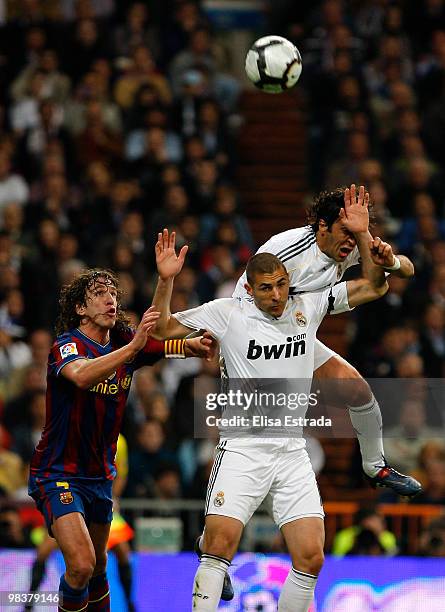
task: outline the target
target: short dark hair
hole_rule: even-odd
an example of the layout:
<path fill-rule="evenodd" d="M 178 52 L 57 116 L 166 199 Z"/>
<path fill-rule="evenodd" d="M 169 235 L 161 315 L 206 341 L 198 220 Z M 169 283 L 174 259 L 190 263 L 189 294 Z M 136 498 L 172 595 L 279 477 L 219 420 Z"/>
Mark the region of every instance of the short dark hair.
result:
<path fill-rule="evenodd" d="M 262 252 L 254 255 L 247 261 L 246 271 L 247 281 L 252 287 L 254 280 L 255 274 L 270 274 L 281 268 L 287 275 L 287 270 L 279 258 L 274 254 Z"/>

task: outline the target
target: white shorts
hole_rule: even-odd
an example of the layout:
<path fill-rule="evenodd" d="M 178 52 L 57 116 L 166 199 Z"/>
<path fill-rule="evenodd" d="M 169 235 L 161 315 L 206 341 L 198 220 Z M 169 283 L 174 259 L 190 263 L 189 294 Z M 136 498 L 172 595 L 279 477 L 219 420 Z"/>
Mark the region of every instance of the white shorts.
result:
<path fill-rule="evenodd" d="M 325 363 L 332 357 L 337 355 L 337 353 L 328 347 L 317 339 L 315 340 L 314 361 L 314 371 Z"/>
<path fill-rule="evenodd" d="M 306 450 L 293 439 L 262 439 L 258 442 L 247 439 L 237 440 L 232 439 L 221 441 L 216 448 L 214 462 L 208 485 L 205 510 L 206 515 L 218 515 L 236 518 L 246 525 L 255 511 L 263 501 L 268 512 L 279 528 L 293 520 L 305 517 L 324 517 L 323 507 L 316 479 Z"/>

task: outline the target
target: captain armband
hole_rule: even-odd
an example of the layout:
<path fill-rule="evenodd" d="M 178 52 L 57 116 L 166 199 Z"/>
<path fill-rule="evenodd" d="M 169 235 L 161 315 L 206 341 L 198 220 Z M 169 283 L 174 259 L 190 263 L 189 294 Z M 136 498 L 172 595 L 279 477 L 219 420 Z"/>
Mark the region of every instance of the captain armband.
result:
<path fill-rule="evenodd" d="M 185 352 L 185 339 L 173 339 L 169 340 L 165 340 L 164 346 L 165 356 L 167 358 L 177 358 L 182 359 L 186 357 Z"/>

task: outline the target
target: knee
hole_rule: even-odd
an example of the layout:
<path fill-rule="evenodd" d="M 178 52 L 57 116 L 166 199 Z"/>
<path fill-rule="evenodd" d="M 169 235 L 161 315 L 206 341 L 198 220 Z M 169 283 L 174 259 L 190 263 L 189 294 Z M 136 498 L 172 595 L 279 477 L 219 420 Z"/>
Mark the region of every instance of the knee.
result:
<path fill-rule="evenodd" d="M 202 546 L 203 552 L 228 559 L 231 559 L 237 547 L 238 542 L 236 537 L 229 533 L 222 532 L 214 533 L 208 533 L 206 530 L 204 537 L 203 548 Z"/>
<path fill-rule="evenodd" d="M 324 561 L 324 554 L 322 548 L 316 547 L 312 547 L 307 549 L 300 552 L 298 559 L 293 560 L 293 566 L 298 570 L 314 575 L 318 575 L 323 565 Z"/>
<path fill-rule="evenodd" d="M 337 378 L 341 380 L 344 391 L 347 395 L 346 401 L 348 405 L 355 406 L 359 406 L 368 403 L 372 397 L 372 392 L 368 384 L 355 367 L 354 367 L 342 359 L 341 365 L 339 367 Z"/>
<path fill-rule="evenodd" d="M 79 556 L 79 557 L 71 561 L 67 567 L 67 574 L 69 575 L 70 581 L 75 587 L 80 588 L 86 585 L 92 576 L 95 566 L 95 559 L 91 556 L 86 556 L 83 558 Z"/>

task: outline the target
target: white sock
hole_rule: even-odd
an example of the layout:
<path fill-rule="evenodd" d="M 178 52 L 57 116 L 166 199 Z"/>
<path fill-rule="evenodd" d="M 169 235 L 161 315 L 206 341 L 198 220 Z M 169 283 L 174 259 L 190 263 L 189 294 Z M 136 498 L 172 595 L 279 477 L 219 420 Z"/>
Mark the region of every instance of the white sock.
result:
<path fill-rule="evenodd" d="M 215 612 L 218 608 L 226 572 L 231 563 L 227 560 L 220 557 L 203 553 L 201 557 L 200 565 L 196 573 L 193 586 L 192 609 L 201 612 Z"/>
<path fill-rule="evenodd" d="M 362 458 L 363 469 L 368 476 L 374 477 L 384 465 L 384 453 L 382 435 L 382 418 L 379 405 L 373 394 L 370 402 L 361 406 L 348 406 L 351 420 L 359 442 Z"/>
<path fill-rule="evenodd" d="M 317 580 L 318 577 L 307 573 L 296 570 L 292 567 L 283 586 L 279 599 L 278 606 L 278 612 L 307 612 L 312 601 Z"/>

